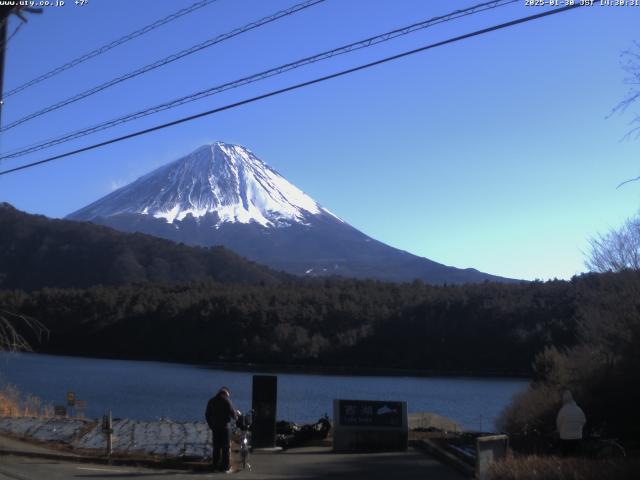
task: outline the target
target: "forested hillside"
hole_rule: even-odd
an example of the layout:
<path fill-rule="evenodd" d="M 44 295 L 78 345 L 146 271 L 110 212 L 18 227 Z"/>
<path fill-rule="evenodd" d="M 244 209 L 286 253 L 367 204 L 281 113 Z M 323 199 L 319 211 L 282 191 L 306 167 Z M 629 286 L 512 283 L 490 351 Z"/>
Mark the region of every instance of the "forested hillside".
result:
<path fill-rule="evenodd" d="M 95 285 L 118 285 L 143 282 L 175 283 L 209 279 L 221 282 L 270 283 L 281 281 L 290 277 L 249 261 L 222 247 L 205 248 L 190 247 L 147 235 L 121 233 L 106 227 L 85 223 L 51 219 L 18 211 L 7 203 L 1 203 L 0 208 L 0 288 L 15 288 L 29 291 L 45 287 L 87 287 Z"/>
<path fill-rule="evenodd" d="M 583 275 L 570 281 L 536 282 L 517 284 L 484 284 L 460 286 L 431 286 L 418 282 L 400 285 L 369 281 L 329 279 L 305 281 L 301 284 L 240 285 L 206 282 L 169 286 L 147 284 L 83 289 L 47 289 L 35 292 L 0 291 L 0 303 L 4 309 L 37 318 L 50 329 L 49 341 L 35 346 L 38 350 L 58 353 L 201 362 L 225 362 L 379 368 L 411 369 L 428 372 L 514 375 L 531 375 L 534 355 L 551 347 L 561 350 L 575 346 L 587 319 L 594 329 L 608 313 L 600 308 L 603 297 L 639 279 L 637 274 Z"/>

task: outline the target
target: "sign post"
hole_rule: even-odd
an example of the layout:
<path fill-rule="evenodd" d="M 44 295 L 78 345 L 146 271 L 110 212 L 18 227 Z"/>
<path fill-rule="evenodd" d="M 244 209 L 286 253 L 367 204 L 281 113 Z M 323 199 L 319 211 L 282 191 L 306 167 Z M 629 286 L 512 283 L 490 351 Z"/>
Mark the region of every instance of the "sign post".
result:
<path fill-rule="evenodd" d="M 509 439 L 507 435 L 494 435 L 490 436 L 477 437 L 476 441 L 476 479 L 481 480 L 485 480 L 489 478 L 488 473 L 488 469 L 490 464 L 495 461 L 505 457 L 508 451 Z"/>
<path fill-rule="evenodd" d="M 67 391 L 67 405 L 73 412 L 75 405 L 76 399 L 75 392 L 71 391 Z M 75 416 L 73 415 L 69 414 L 71 415 L 69 416 Z"/>
<path fill-rule="evenodd" d="M 102 427 L 102 431 L 107 435 L 106 444 L 107 455 L 109 458 L 112 454 L 112 437 L 113 433 L 112 422 L 112 414 L 110 409 L 107 414 L 103 416 Z"/>
<path fill-rule="evenodd" d="M 408 443 L 408 431 L 407 408 L 406 402 L 398 401 L 341 400 L 334 400 L 334 430 L 333 447 L 334 451 L 382 450 L 391 451 L 402 451 L 407 449 Z"/>

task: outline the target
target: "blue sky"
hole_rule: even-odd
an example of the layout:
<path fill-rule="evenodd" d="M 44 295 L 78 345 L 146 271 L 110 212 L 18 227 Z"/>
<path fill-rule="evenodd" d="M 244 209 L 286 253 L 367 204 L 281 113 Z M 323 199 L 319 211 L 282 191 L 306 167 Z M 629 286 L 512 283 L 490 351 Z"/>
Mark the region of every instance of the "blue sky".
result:
<path fill-rule="evenodd" d="M 477 268 L 494 274 L 527 279 L 569 278 L 582 270 L 588 236 L 615 226 L 637 211 L 640 201 L 640 183 L 616 189 L 617 184 L 640 173 L 640 142 L 622 140 L 639 105 L 624 115 L 607 116 L 627 91 L 619 55 L 639 40 L 640 7 L 595 7 L 580 9 L 439 48 L 355 74 L 43 166 L 0 177 L 0 199 L 32 213 L 60 218 L 155 168 L 215 139 L 244 145 L 312 197 L 367 234 L 393 246 L 452 266 Z M 7 151 L 353 41 L 478 3 L 473 1 L 368 0 L 328 0 L 318 6 L 260 28 L 0 134 L 0 150 Z M 77 56 L 188 5 L 196 0 L 91 0 L 81 8 L 68 1 L 64 7 L 47 7 L 42 15 L 32 15 L 8 46 L 4 90 L 10 89 Z M 6 100 L 2 115 L 3 124 L 162 57 L 297 3 L 278 0 L 219 0 L 213 4 Z M 218 106 L 517 17 L 542 11 L 540 7 L 525 7 L 523 2 L 433 27 L 396 40 L 219 95 L 1 165 L 9 167 Z M 12 18 L 9 31 L 18 23 Z"/>

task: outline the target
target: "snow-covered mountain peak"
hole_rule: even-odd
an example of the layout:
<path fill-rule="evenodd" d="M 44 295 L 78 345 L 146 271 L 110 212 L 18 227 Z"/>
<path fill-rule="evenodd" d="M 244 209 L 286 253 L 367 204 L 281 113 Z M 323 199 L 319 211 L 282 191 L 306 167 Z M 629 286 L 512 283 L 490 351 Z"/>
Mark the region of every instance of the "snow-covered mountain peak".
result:
<path fill-rule="evenodd" d="M 210 145 L 203 146 L 186 156 L 153 171 L 130 184 L 117 190 L 88 206 L 70 215 L 69 218 L 86 219 L 111 216 L 128 213 L 149 215 L 164 219 L 169 223 L 183 220 L 190 215 L 195 218 L 214 213 L 218 216 L 217 226 L 226 223 L 248 223 L 255 222 L 265 227 L 283 226 L 298 223 L 306 224 L 310 215 L 334 215 L 283 177 L 244 147 L 218 141 Z"/>

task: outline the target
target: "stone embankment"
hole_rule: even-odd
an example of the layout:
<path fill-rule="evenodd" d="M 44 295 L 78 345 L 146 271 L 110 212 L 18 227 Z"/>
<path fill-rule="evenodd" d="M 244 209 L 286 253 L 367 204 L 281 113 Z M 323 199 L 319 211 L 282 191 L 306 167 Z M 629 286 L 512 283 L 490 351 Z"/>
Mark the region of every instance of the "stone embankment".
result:
<path fill-rule="evenodd" d="M 167 420 L 147 421 L 124 419 L 114 419 L 112 451 L 114 456 L 129 457 L 149 457 L 169 459 L 201 460 L 211 456 L 211 433 L 205 422 L 180 422 Z M 90 454 L 104 455 L 107 447 L 107 437 L 102 431 L 101 424 L 95 420 L 70 418 L 0 417 L 0 434 L 18 439 L 43 443 L 81 454 Z M 411 413 L 409 417 L 409 429 L 415 431 L 461 432 L 462 428 L 452 420 L 430 413 Z"/>
<path fill-rule="evenodd" d="M 205 422 L 177 422 L 165 420 L 155 421 L 137 421 L 125 419 L 113 419 L 113 454 L 128 456 L 150 456 L 172 458 L 180 457 L 194 459 L 201 459 L 211 456 L 210 431 Z M 105 453 L 108 439 L 101 429 L 101 425 L 96 421 L 81 419 L 52 418 L 0 417 L 0 434 L 22 439 L 53 444 L 79 452 L 96 453 Z"/>

